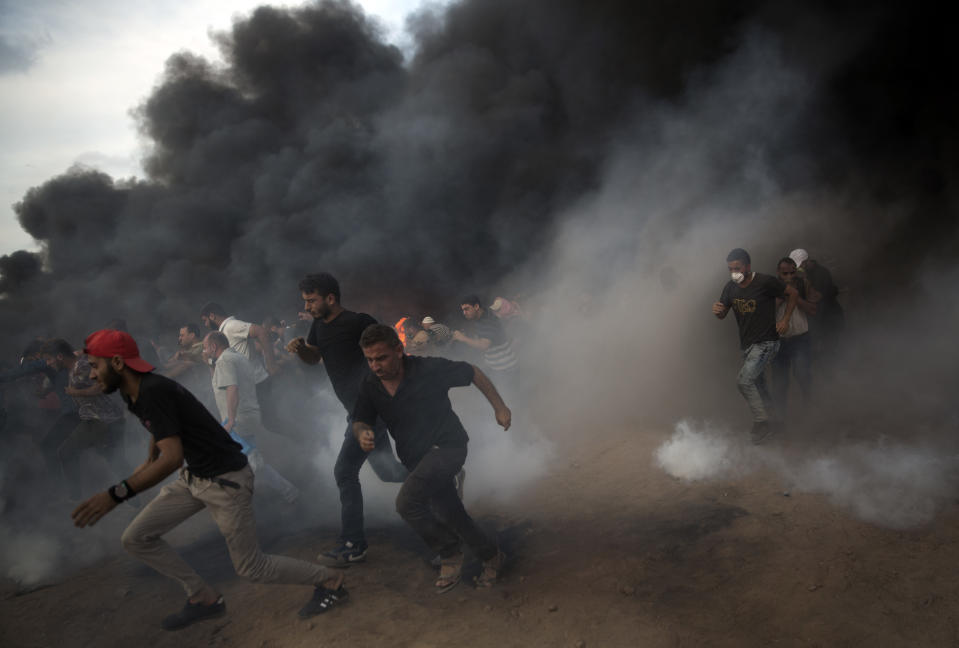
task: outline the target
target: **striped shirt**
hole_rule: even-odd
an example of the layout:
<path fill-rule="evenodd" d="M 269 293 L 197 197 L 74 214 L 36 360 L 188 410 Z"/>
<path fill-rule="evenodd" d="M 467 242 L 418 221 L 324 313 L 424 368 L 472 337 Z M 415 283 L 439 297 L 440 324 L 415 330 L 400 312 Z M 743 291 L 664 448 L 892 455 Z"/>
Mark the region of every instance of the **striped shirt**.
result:
<path fill-rule="evenodd" d="M 496 371 L 508 371 L 514 369 L 517 363 L 517 358 L 512 347 L 512 342 L 506 333 L 500 320 L 489 311 L 484 309 L 483 314 L 480 318 L 472 322 L 473 337 L 490 340 L 490 346 L 484 351 L 484 361 L 489 368 Z"/>

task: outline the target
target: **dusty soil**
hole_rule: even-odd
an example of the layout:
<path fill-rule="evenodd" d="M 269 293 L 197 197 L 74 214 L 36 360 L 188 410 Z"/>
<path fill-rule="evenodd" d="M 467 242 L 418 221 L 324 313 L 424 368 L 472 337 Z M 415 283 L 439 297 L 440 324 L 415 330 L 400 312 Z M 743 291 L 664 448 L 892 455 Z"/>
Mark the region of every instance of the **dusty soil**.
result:
<path fill-rule="evenodd" d="M 184 548 L 184 553 L 227 597 L 228 615 L 170 634 L 158 628 L 158 619 L 179 606 L 183 596 L 177 585 L 122 555 L 80 571 L 59 584 L 24 593 L 7 584 L 0 606 L 0 646 L 251 646 L 407 646 L 421 648 L 445 646 L 959 646 L 959 582 L 953 574 L 959 559 L 957 507 L 947 508 L 931 525 L 904 533 L 883 529 L 855 520 L 819 496 L 785 494 L 773 475 L 758 475 L 734 481 L 688 484 L 673 479 L 653 466 L 652 453 L 667 436 L 666 430 L 642 433 L 625 430 L 607 441 L 565 443 L 563 464 L 508 504 L 478 501 L 469 508 L 498 538 L 512 559 L 501 583 L 490 591 L 463 584 L 445 595 L 435 595 L 426 550 L 401 523 L 371 529 L 370 561 L 346 570 L 352 601 L 326 615 L 302 622 L 294 614 L 310 594 L 305 588 L 248 584 L 235 577 L 221 540 L 214 538 Z M 291 536 L 269 538 L 269 530 L 260 531 L 268 551 L 310 558 L 335 539 L 334 528 L 316 528 Z"/>

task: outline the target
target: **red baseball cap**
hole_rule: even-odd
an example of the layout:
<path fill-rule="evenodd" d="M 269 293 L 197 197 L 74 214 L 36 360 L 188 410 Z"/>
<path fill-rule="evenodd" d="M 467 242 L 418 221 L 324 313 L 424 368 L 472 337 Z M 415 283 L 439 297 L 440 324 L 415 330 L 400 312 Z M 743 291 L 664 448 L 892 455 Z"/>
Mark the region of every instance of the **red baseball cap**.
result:
<path fill-rule="evenodd" d="M 132 336 L 125 332 L 111 329 L 102 329 L 91 334 L 85 339 L 84 353 L 97 357 L 110 358 L 117 356 L 122 357 L 126 365 L 135 371 L 143 373 L 153 371 L 154 367 L 140 358 L 138 346 Z"/>

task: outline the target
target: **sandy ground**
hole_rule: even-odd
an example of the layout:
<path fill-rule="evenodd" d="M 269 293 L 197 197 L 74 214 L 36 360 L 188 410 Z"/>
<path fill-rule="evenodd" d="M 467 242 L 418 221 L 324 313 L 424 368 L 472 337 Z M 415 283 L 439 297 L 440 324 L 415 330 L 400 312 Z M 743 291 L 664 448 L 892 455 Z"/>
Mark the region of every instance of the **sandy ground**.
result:
<path fill-rule="evenodd" d="M 424 648 L 444 646 L 959 646 L 959 582 L 953 572 L 959 558 L 957 507 L 952 504 L 927 526 L 906 532 L 882 529 L 856 520 L 818 495 L 785 494 L 775 475 L 759 474 L 735 480 L 690 484 L 671 478 L 653 465 L 652 454 L 669 432 L 624 430 L 605 441 L 564 441 L 562 460 L 543 478 L 510 502 L 475 501 L 470 507 L 475 517 L 496 534 L 511 560 L 501 583 L 490 591 L 464 583 L 445 595 L 434 594 L 427 551 L 400 522 L 370 529 L 370 560 L 345 571 L 352 600 L 330 613 L 302 622 L 295 613 L 311 593 L 305 588 L 248 584 L 234 575 L 221 539 L 211 536 L 182 548 L 189 560 L 225 594 L 228 615 L 171 634 L 160 629 L 157 621 L 182 603 L 179 587 L 122 554 L 102 561 L 57 584 L 25 593 L 5 582 L 0 607 L 0 646 L 177 646 L 405 646 Z M 271 552 L 310 558 L 336 538 L 330 526 L 272 539 L 262 528 L 263 545 Z M 467 576 L 479 571 L 475 562 L 468 565 Z"/>

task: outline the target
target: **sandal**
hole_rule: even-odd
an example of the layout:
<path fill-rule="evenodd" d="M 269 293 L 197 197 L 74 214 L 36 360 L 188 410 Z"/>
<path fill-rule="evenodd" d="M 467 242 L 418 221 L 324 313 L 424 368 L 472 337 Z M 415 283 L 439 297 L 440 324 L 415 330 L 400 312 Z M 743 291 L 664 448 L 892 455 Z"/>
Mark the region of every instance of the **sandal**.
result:
<path fill-rule="evenodd" d="M 490 587 L 496 582 L 506 563 L 507 556 L 501 551 L 497 550 L 496 556 L 484 562 L 481 574 L 477 577 L 476 582 L 478 587 Z"/>
<path fill-rule="evenodd" d="M 446 593 L 455 587 L 460 581 L 463 562 L 463 554 L 459 553 L 448 558 L 441 559 L 439 576 L 435 582 L 436 590 L 438 594 Z"/>

